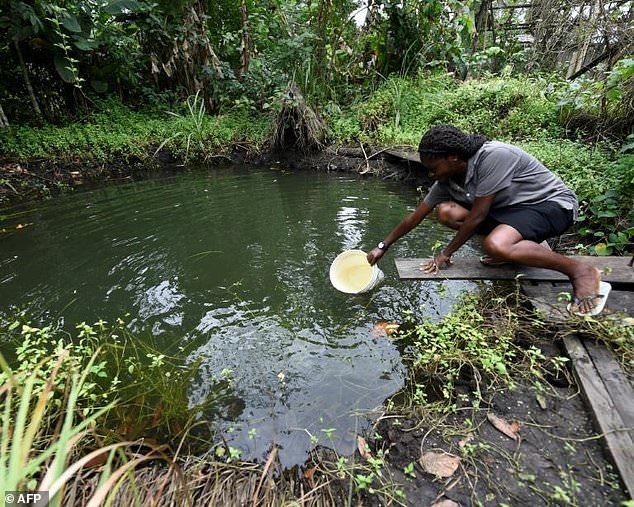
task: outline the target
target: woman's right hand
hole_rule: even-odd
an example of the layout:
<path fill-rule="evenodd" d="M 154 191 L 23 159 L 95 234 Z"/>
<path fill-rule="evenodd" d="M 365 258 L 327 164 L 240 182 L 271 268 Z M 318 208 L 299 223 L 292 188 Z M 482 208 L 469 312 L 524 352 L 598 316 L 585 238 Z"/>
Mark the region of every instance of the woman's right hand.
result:
<path fill-rule="evenodd" d="M 385 251 L 377 247 L 376 247 L 367 254 L 367 259 L 370 265 L 373 265 L 384 255 Z"/>

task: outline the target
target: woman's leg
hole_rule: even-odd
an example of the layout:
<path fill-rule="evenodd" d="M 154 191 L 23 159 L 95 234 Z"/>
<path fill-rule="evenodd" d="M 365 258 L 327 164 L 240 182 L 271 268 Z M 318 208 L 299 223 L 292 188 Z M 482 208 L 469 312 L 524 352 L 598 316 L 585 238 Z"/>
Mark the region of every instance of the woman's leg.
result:
<path fill-rule="evenodd" d="M 468 209 L 453 201 L 446 201 L 439 204 L 436 208 L 438 221 L 442 224 L 457 230 L 463 222 L 466 217 L 469 213 Z"/>
<path fill-rule="evenodd" d="M 494 258 L 523 265 L 556 270 L 568 276 L 572 284 L 575 297 L 581 301 L 576 311 L 587 313 L 598 304 L 597 298 L 589 300 L 583 298 L 600 293 L 600 270 L 570 257 L 566 257 L 550 250 L 532 241 L 524 240 L 521 234 L 513 227 L 502 223 L 494 229 L 484 240 L 485 251 Z"/>

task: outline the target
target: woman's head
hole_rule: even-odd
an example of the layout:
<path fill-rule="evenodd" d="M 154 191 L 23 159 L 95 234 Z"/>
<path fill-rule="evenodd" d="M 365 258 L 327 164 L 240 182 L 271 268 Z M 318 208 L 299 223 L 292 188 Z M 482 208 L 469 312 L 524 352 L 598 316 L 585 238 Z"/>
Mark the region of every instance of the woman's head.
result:
<path fill-rule="evenodd" d="M 440 125 L 432 128 L 423 135 L 418 148 L 421 159 L 424 157 L 445 157 L 450 155 L 454 155 L 465 161 L 474 155 L 482 146 L 487 141 L 484 136 L 475 134 L 471 135 L 463 132 L 459 129 L 450 125 Z"/>

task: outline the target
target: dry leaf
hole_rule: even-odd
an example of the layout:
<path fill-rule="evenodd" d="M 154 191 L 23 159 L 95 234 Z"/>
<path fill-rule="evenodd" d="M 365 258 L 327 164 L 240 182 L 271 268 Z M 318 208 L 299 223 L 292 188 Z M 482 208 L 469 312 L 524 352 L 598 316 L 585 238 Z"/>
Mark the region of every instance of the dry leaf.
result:
<path fill-rule="evenodd" d="M 389 335 L 393 334 L 399 330 L 399 324 L 387 322 L 378 322 L 374 325 L 373 330 L 373 334 L 376 336 L 381 335 L 385 335 L 389 336 Z"/>
<path fill-rule="evenodd" d="M 312 480 L 316 470 L 316 467 L 312 467 L 307 469 L 304 471 L 304 478 L 309 479 L 307 480 Z"/>
<path fill-rule="evenodd" d="M 536 397 L 536 399 L 541 409 L 546 410 L 547 408 L 546 400 L 544 396 L 541 394 L 537 394 Z"/>
<path fill-rule="evenodd" d="M 518 441 L 520 437 L 519 438 L 520 422 L 513 420 L 509 422 L 501 418 L 490 412 L 486 414 L 489 421 L 494 427 L 507 436 L 512 439 Z"/>
<path fill-rule="evenodd" d="M 438 502 L 437 502 L 430 506 L 431 507 L 460 507 L 460 504 L 452 500 L 448 499 L 444 499 Z"/>
<path fill-rule="evenodd" d="M 102 465 L 106 463 L 107 453 L 102 453 L 95 456 L 82 466 L 86 468 L 94 468 Z"/>
<path fill-rule="evenodd" d="M 461 459 L 458 457 L 448 453 L 441 453 L 427 452 L 419 460 L 422 467 L 425 471 L 436 476 L 439 476 L 444 478 L 452 476 L 459 466 Z"/>
<path fill-rule="evenodd" d="M 368 459 L 372 457 L 369 447 L 365 439 L 362 437 L 358 435 L 357 438 L 357 443 L 359 452 L 362 458 L 367 460 Z"/>
<path fill-rule="evenodd" d="M 468 434 L 467 436 L 458 442 L 459 447 L 462 448 L 467 444 L 474 439 L 474 438 L 473 434 Z"/>

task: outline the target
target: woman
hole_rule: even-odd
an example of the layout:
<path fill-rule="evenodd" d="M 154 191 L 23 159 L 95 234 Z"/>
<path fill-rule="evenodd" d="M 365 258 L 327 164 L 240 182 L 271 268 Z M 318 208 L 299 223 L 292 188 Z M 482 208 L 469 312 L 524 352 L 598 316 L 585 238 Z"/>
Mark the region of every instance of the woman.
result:
<path fill-rule="evenodd" d="M 416 226 L 437 206 L 438 221 L 458 231 L 452 241 L 430 262 L 422 266 L 423 272 L 436 273 L 442 268 L 451 265 L 451 256 L 476 232 L 485 233 L 484 248 L 488 255 L 481 258 L 482 263 L 493 265 L 507 262 L 556 270 L 568 276 L 573 286 L 574 300 L 568 310 L 581 315 L 596 315 L 602 310 L 610 288 L 609 284 L 600 281 L 600 270 L 572 258 L 561 255 L 539 245 L 545 239 L 561 235 L 573 224 L 578 212 L 578 198 L 561 180 L 536 159 L 516 146 L 500 142 L 486 140 L 483 136 L 467 134 L 452 126 L 442 125 L 433 128 L 423 135 L 419 147 L 420 161 L 435 181 L 426 196 L 413 213 L 403 219 L 383 241 L 367 255 L 370 264 L 376 263 L 393 243 Z"/>

